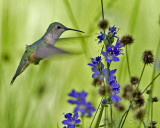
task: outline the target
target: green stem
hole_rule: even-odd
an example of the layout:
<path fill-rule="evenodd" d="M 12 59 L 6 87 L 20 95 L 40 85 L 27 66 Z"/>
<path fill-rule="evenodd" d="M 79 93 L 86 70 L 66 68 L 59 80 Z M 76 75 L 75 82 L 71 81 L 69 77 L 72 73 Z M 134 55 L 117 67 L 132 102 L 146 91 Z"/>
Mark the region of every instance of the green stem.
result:
<path fill-rule="evenodd" d="M 106 124 L 107 115 L 106 110 L 106 106 L 105 109 L 105 115 L 104 124 Z M 106 128 L 106 125 L 103 127 Z"/>
<path fill-rule="evenodd" d="M 153 127 L 153 122 L 152 124 L 153 118 L 153 102 L 151 100 L 151 128 Z M 152 96 L 152 93 L 151 94 Z"/>
<path fill-rule="evenodd" d="M 144 90 L 142 93 L 143 94 L 153 83 L 158 77 L 160 74 L 159 72 L 157 75 L 152 81 Z"/>
<path fill-rule="evenodd" d="M 101 100 L 95 113 L 91 123 L 89 127 L 90 128 L 91 128 L 92 125 L 96 115 L 100 106 L 102 102 L 103 98 Z"/>
<path fill-rule="evenodd" d="M 131 77 L 131 74 L 129 61 L 128 55 L 127 44 L 125 48 L 126 48 L 126 55 L 127 65 L 128 69 L 129 77 Z"/>
<path fill-rule="evenodd" d="M 125 112 L 121 118 L 120 122 L 118 126 L 118 128 L 120 128 L 121 124 L 122 121 L 128 110 L 126 111 Z"/>
<path fill-rule="evenodd" d="M 81 116 L 82 128 L 86 128 L 84 126 L 84 116 Z"/>
<path fill-rule="evenodd" d="M 140 76 L 139 81 L 137 88 L 138 90 L 140 82 L 143 75 L 146 64 L 144 64 L 142 71 Z"/>
<path fill-rule="evenodd" d="M 110 109 L 111 121 L 111 128 L 112 128 L 112 102 L 110 105 Z"/>
<path fill-rule="evenodd" d="M 103 4 L 103 0 L 101 0 L 102 13 L 102 18 L 104 21 L 104 13 Z"/>
<path fill-rule="evenodd" d="M 97 120 L 95 128 L 98 128 L 101 121 L 102 116 L 104 108 L 103 104 L 102 107 Z"/>
<path fill-rule="evenodd" d="M 132 106 L 132 103 L 130 103 L 130 105 L 127 111 L 123 122 L 122 121 L 122 125 L 121 128 L 123 128 L 123 126 L 125 122 L 129 112 Z"/>

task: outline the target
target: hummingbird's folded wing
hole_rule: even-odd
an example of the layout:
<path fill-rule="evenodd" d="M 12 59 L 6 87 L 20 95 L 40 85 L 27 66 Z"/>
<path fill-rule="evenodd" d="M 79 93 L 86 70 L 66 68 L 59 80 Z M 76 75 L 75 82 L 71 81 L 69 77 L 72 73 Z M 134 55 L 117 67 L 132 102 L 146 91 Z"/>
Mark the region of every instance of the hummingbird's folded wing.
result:
<path fill-rule="evenodd" d="M 61 54 L 70 53 L 68 52 L 63 50 L 55 47 L 51 45 L 46 45 L 45 47 L 39 48 L 38 48 L 36 53 L 35 56 L 37 58 L 42 58 L 43 59 L 57 54 Z"/>

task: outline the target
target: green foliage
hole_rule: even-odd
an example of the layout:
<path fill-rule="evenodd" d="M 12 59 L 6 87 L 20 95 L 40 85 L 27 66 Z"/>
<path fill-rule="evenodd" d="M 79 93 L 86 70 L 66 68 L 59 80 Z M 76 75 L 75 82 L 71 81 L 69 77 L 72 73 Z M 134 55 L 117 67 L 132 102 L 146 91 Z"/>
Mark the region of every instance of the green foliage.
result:
<path fill-rule="evenodd" d="M 0 0 L 0 83 L 0 128 L 54 128 L 62 127 L 61 121 L 64 119 L 63 113 L 72 112 L 74 107 L 67 103 L 67 95 L 73 88 L 79 91 L 84 90 L 89 93 L 89 99 L 94 103 L 92 104 L 96 107 L 101 98 L 96 93 L 97 90 L 91 85 L 92 81 L 90 67 L 86 65 L 90 60 L 89 58 L 97 56 L 100 51 L 100 47 L 95 40 L 97 35 L 94 33 L 99 33 L 98 23 L 101 18 L 101 10 L 100 1 L 94 0 L 42 0 Z M 104 0 L 104 8 L 105 18 L 109 21 L 110 25 L 115 25 L 120 28 L 119 35 L 132 34 L 135 40 L 134 44 L 128 47 L 129 59 L 130 63 L 131 73 L 140 77 L 141 70 L 143 66 L 141 59 L 141 55 L 145 49 L 152 50 L 154 55 L 155 55 L 158 48 L 158 42 L 160 38 L 159 16 L 160 12 L 160 1 L 143 0 L 107 0 L 109 1 Z M 70 50 L 74 49 L 83 53 L 84 54 L 72 55 L 59 55 L 43 61 L 38 66 L 32 65 L 21 75 L 16 80 L 12 87 L 10 85 L 10 81 L 14 74 L 22 56 L 25 50 L 25 46 L 31 44 L 40 38 L 45 32 L 49 24 L 58 21 L 66 26 L 84 31 L 88 37 L 75 40 L 71 40 L 57 44 L 55 45 L 64 49 Z M 118 80 L 122 87 L 129 81 L 128 72 L 127 72 L 125 56 L 121 56 L 119 65 L 111 65 L 111 67 L 116 67 L 118 69 Z M 153 66 L 148 66 L 145 71 L 141 82 L 141 86 L 143 89 L 150 83 L 153 69 Z M 130 114 L 126 121 L 125 126 L 136 127 L 140 124 L 134 120 L 133 114 Z M 154 119 L 158 122 L 157 127 L 160 127 L 159 108 L 160 104 L 159 102 L 154 105 Z M 74 32 L 65 32 L 61 37 L 70 37 L 83 36 L 83 34 Z M 154 85 L 153 95 L 158 96 L 160 87 L 158 84 L 160 80 L 158 78 Z M 123 115 L 113 108 L 114 113 L 113 118 L 119 118 Z M 87 126 L 89 127 L 90 117 L 85 120 Z M 156 55 L 160 56 L 160 52 Z M 129 105 L 125 102 L 127 107 Z"/>

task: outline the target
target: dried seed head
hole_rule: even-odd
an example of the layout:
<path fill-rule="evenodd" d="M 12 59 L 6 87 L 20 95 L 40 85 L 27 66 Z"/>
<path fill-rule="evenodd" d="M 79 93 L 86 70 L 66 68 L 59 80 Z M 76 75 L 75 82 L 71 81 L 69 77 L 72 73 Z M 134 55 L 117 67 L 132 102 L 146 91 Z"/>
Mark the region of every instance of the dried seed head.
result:
<path fill-rule="evenodd" d="M 153 97 L 152 100 L 152 102 L 158 102 L 160 100 L 156 97 Z"/>
<path fill-rule="evenodd" d="M 144 104 L 144 98 L 142 96 L 134 99 L 135 101 L 136 106 L 138 107 L 142 107 Z"/>
<path fill-rule="evenodd" d="M 98 28 L 104 29 L 108 28 L 109 24 L 107 20 L 102 20 L 103 21 L 100 21 L 98 26 L 100 27 Z"/>
<path fill-rule="evenodd" d="M 127 85 L 124 87 L 124 91 L 129 92 L 133 92 L 134 90 L 134 89 L 131 85 Z"/>
<path fill-rule="evenodd" d="M 96 78 L 94 78 L 93 85 L 96 86 L 97 85 L 101 85 L 102 83 L 102 79 L 98 77 Z"/>
<path fill-rule="evenodd" d="M 145 112 L 145 110 L 141 109 L 136 113 L 136 118 L 140 120 L 143 119 Z"/>
<path fill-rule="evenodd" d="M 157 122 L 153 120 L 152 123 L 149 124 L 156 125 L 157 123 Z"/>
<path fill-rule="evenodd" d="M 151 94 L 151 90 L 147 90 L 146 93 L 147 94 Z"/>
<path fill-rule="evenodd" d="M 115 108 L 117 108 L 117 110 L 121 111 L 122 113 L 125 109 L 124 105 L 119 102 L 118 103 L 114 103 Z"/>
<path fill-rule="evenodd" d="M 130 35 L 125 35 L 127 36 L 123 36 L 120 41 L 120 42 L 122 45 L 123 46 L 132 44 L 134 40 L 132 36 Z"/>
<path fill-rule="evenodd" d="M 98 91 L 101 96 L 105 96 L 106 91 L 106 87 L 105 86 L 101 86 L 99 89 L 99 91 Z"/>
<path fill-rule="evenodd" d="M 132 85 L 134 85 L 138 84 L 139 80 L 139 78 L 135 76 L 134 76 L 132 77 L 131 77 L 130 81 Z"/>
<path fill-rule="evenodd" d="M 149 51 L 144 51 L 142 58 L 143 59 L 143 63 L 146 64 L 152 64 L 154 61 L 154 59 L 152 51 L 148 50 Z"/>
<path fill-rule="evenodd" d="M 156 121 L 152 121 L 149 125 L 148 128 L 156 128 L 157 121 L 156 123 Z"/>
<path fill-rule="evenodd" d="M 134 94 L 134 90 L 133 86 L 129 85 L 126 85 L 123 90 L 123 97 L 126 99 L 130 100 L 130 97 L 131 99 L 133 92 Z"/>
<path fill-rule="evenodd" d="M 133 98 L 138 98 L 142 96 L 142 92 L 140 90 L 136 91 L 138 90 L 135 90 L 132 95 L 133 95 Z"/>

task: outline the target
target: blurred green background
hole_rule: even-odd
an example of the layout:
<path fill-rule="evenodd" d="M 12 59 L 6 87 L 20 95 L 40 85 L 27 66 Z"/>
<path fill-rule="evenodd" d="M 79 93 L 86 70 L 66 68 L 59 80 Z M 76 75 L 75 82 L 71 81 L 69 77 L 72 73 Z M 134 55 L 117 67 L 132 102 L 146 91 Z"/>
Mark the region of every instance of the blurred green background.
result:
<path fill-rule="evenodd" d="M 102 45 L 98 45 L 96 40 L 97 34 L 101 31 L 98 27 L 98 23 L 101 19 L 101 7 L 100 0 L 0 0 L 0 81 L 0 128 L 56 128 L 58 123 L 60 128 L 62 127 L 61 121 L 64 119 L 63 113 L 72 112 L 75 106 L 67 103 L 68 97 L 68 93 L 73 89 L 80 91 L 84 90 L 89 93 L 87 99 L 92 102 L 95 107 L 99 105 L 100 97 L 97 93 L 98 88 L 92 87 L 91 68 L 86 64 L 90 62 L 90 58 L 99 55 Z M 143 65 L 141 60 L 141 56 L 144 50 L 153 50 L 154 56 L 159 48 L 158 46 L 157 48 L 160 37 L 159 17 L 160 13 L 160 0 L 104 0 L 104 9 L 105 17 L 109 22 L 110 26 L 116 25 L 116 27 L 120 28 L 118 34 L 120 36 L 127 34 L 132 34 L 135 40 L 135 43 L 129 47 L 129 59 L 131 66 L 131 71 L 132 75 L 140 76 Z M 22 55 L 25 50 L 25 46 L 31 44 L 40 38 L 45 32 L 50 23 L 55 22 L 55 21 L 59 22 L 65 25 L 65 26 L 85 31 L 85 34 L 78 33 L 69 31 L 64 33 L 61 37 L 75 37 L 88 36 L 84 38 L 67 40 L 55 45 L 58 47 L 68 50 L 81 51 L 83 54 L 78 55 L 59 55 L 43 61 L 38 66 L 30 65 L 28 69 L 17 78 L 13 86 L 10 86 L 10 82 L 16 70 Z M 129 82 L 125 56 L 120 56 L 121 61 L 112 65 L 112 69 L 118 68 L 117 74 L 118 81 L 122 87 Z M 146 69 L 140 85 L 143 90 L 150 82 L 154 65 L 148 65 Z M 129 126 L 133 128 L 137 127 L 139 123 L 135 122 L 133 114 L 135 112 L 130 112 L 125 127 Z M 154 119 L 158 122 L 157 127 L 160 127 L 160 121 L 159 110 L 160 103 L 154 103 Z M 160 78 L 156 80 L 153 95 L 159 97 L 160 85 L 159 87 Z M 122 114 L 114 109 L 114 113 L 113 118 L 120 118 Z M 92 119 L 88 117 L 85 121 L 85 127 L 88 127 Z M 122 100 L 127 108 L 129 103 Z"/>

